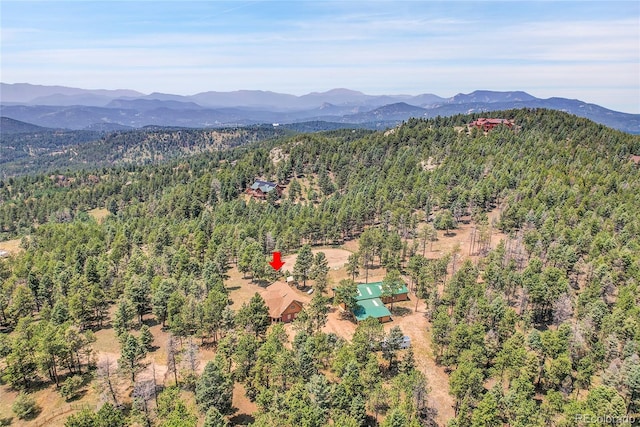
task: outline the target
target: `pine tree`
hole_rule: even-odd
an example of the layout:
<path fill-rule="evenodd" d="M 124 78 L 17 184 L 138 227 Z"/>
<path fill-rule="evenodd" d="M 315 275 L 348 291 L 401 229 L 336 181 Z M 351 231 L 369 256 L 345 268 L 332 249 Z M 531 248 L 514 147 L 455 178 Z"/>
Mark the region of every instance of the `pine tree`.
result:
<path fill-rule="evenodd" d="M 125 291 L 127 298 L 131 301 L 133 308 L 138 316 L 139 323 L 142 324 L 143 315 L 147 312 L 151 305 L 150 296 L 150 286 L 148 281 L 143 278 L 137 278 L 130 282 Z"/>
<path fill-rule="evenodd" d="M 109 403 L 105 403 L 97 412 L 95 416 L 96 426 L 123 427 L 126 425 L 125 417 L 121 411 Z"/>
<path fill-rule="evenodd" d="M 382 287 L 382 297 L 391 301 L 391 311 L 393 311 L 393 302 L 394 302 L 396 293 L 399 291 L 403 284 L 401 276 L 398 270 L 393 269 L 388 271 L 383 280 Z"/>
<path fill-rule="evenodd" d="M 166 420 L 160 425 L 163 427 L 196 427 L 197 425 L 198 419 L 197 415 L 190 411 L 181 399 L 176 402 L 174 409 L 168 414 Z"/>
<path fill-rule="evenodd" d="M 140 330 L 140 342 L 142 345 L 146 350 L 147 351 L 151 350 L 153 346 L 153 342 L 154 338 L 151 332 L 149 327 L 147 325 L 143 325 Z"/>
<path fill-rule="evenodd" d="M 409 422 L 406 414 L 404 410 L 397 408 L 395 408 L 388 414 L 385 420 L 381 425 L 381 427 L 407 427 Z"/>
<path fill-rule="evenodd" d="M 211 407 L 207 410 L 206 414 L 203 427 L 228 427 L 229 425 L 228 421 L 224 417 L 222 413 L 215 407 Z"/>
<path fill-rule="evenodd" d="M 51 315 L 51 320 L 52 324 L 57 325 L 61 325 L 66 322 L 69 318 L 69 312 L 66 300 L 65 298 L 59 298 L 55 303 L 52 310 Z"/>
<path fill-rule="evenodd" d="M 378 349 L 384 337 L 384 329 L 381 323 L 376 319 L 372 317 L 368 317 L 367 319 L 358 323 L 357 327 L 352 339 L 352 344 L 357 360 L 362 363 L 366 361 L 372 349 Z"/>
<path fill-rule="evenodd" d="M 354 279 L 359 275 L 360 261 L 360 256 L 357 252 L 350 255 L 349 254 L 348 260 L 346 265 L 346 269 L 347 273 L 351 275 L 352 280 L 356 280 Z"/>
<path fill-rule="evenodd" d="M 70 400 L 76 396 L 83 382 L 83 378 L 79 375 L 75 375 L 67 378 L 64 382 L 60 388 L 60 393 L 67 401 Z"/>
<path fill-rule="evenodd" d="M 131 376 L 131 381 L 135 383 L 135 375 L 139 368 L 138 362 L 146 355 L 146 351 L 139 341 L 132 335 L 127 334 L 123 339 L 123 344 L 122 346 L 120 363 L 124 369 L 130 372 Z"/>
<path fill-rule="evenodd" d="M 20 420 L 29 420 L 35 418 L 41 410 L 37 403 L 33 397 L 25 393 L 20 393 L 15 399 L 12 406 L 12 410 Z"/>
<path fill-rule="evenodd" d="M 239 311 L 236 317 L 236 323 L 245 327 L 253 331 L 257 337 L 265 333 L 270 323 L 268 307 L 266 305 L 264 299 L 256 292 L 248 304 L 244 304 Z"/>
<path fill-rule="evenodd" d="M 329 271 L 328 262 L 326 256 L 323 252 L 319 252 L 315 255 L 312 267 L 311 266 L 310 277 L 316 280 L 316 291 L 322 294 L 325 292 L 327 284 L 327 276 Z"/>
<path fill-rule="evenodd" d="M 327 322 L 328 319 L 329 305 L 328 306 L 329 299 L 318 292 L 313 296 L 311 301 L 305 310 L 308 315 L 312 332 L 316 332 L 321 330 Z"/>
<path fill-rule="evenodd" d="M 490 392 L 485 394 L 483 399 L 479 403 L 472 415 L 472 422 L 471 427 L 499 427 L 503 425 L 503 423 L 499 415 L 500 411 L 499 404 L 495 397 L 494 393 Z"/>
<path fill-rule="evenodd" d="M 36 308 L 36 304 L 34 296 L 30 289 L 26 286 L 17 286 L 11 296 L 11 302 L 8 307 L 9 316 L 13 321 L 16 325 L 20 319 L 30 316 Z"/>
<path fill-rule="evenodd" d="M 318 374 L 310 377 L 310 378 L 306 385 L 307 390 L 309 393 L 312 402 L 318 407 L 324 411 L 328 410 L 330 403 L 330 388 L 329 383 L 324 375 Z"/>
<path fill-rule="evenodd" d="M 32 320 L 28 317 L 19 320 L 18 324 L 14 332 L 14 337 L 9 340 L 10 346 L 10 351 L 7 349 L 8 354 L 4 360 L 6 364 L 4 371 L 4 380 L 14 388 L 28 388 L 32 382 L 37 378 L 37 366 L 35 358 L 35 351 L 36 343 L 33 335 Z"/>
<path fill-rule="evenodd" d="M 450 393 L 456 398 L 456 413 L 460 410 L 463 399 L 467 398 L 472 399 L 476 399 L 484 389 L 483 384 L 484 379 L 482 371 L 473 362 L 466 360 L 462 360 L 455 371 L 451 375 L 449 378 Z"/>
<path fill-rule="evenodd" d="M 404 336 L 402 331 L 399 326 L 394 326 L 389 333 L 385 338 L 382 349 L 383 357 L 389 361 L 389 369 L 392 369 L 393 362 L 403 340 Z"/>
<path fill-rule="evenodd" d="M 358 394 L 353 399 L 350 406 L 349 410 L 349 414 L 353 417 L 356 422 L 358 426 L 364 426 L 366 422 L 367 417 L 366 410 L 366 401 L 362 396 Z"/>
<path fill-rule="evenodd" d="M 346 311 L 352 311 L 355 309 L 357 302 L 356 298 L 358 294 L 357 285 L 352 280 L 348 279 L 342 279 L 335 291 L 334 300 L 334 304 L 344 304 Z"/>
<path fill-rule="evenodd" d="M 306 244 L 307 245 L 303 245 L 299 252 L 295 263 L 293 273 L 298 281 L 301 277 L 303 281 L 303 286 L 307 287 L 306 286 L 306 280 L 309 276 L 310 271 L 313 264 L 314 258 L 311 249 L 310 245 Z"/>
<path fill-rule="evenodd" d="M 163 328 L 165 327 L 165 323 L 168 315 L 168 305 L 169 299 L 176 286 L 174 282 L 167 280 L 162 280 L 154 292 L 151 301 L 152 312 L 161 323 Z"/>
<path fill-rule="evenodd" d="M 197 380 L 195 394 L 196 398 L 196 402 L 201 412 L 206 413 L 211 407 L 215 408 L 221 413 L 228 413 L 231 408 L 233 385 L 233 381 L 221 371 L 221 369 L 214 363 L 210 361 L 207 364 L 201 377 Z"/>
<path fill-rule="evenodd" d="M 124 299 L 120 299 L 117 306 L 112 323 L 114 329 L 117 335 L 120 336 L 131 328 L 131 322 L 135 314 L 128 301 Z"/>
<path fill-rule="evenodd" d="M 415 358 L 414 353 L 412 347 L 409 347 L 399 365 L 399 370 L 401 373 L 410 374 L 415 370 Z"/>

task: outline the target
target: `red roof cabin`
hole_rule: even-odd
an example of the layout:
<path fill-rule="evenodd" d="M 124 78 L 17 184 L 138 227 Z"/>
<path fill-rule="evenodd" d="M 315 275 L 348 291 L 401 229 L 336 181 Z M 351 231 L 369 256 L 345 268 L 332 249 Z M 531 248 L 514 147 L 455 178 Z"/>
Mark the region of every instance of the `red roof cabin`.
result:
<path fill-rule="evenodd" d="M 252 187 L 247 188 L 246 193 L 257 199 L 265 200 L 269 192 L 276 191 L 278 197 L 282 197 L 283 187 L 276 183 L 265 181 L 257 180 L 250 186 Z"/>
<path fill-rule="evenodd" d="M 490 118 L 479 118 L 471 123 L 471 126 L 474 126 L 487 132 L 500 125 L 504 125 L 511 129 L 513 128 L 514 124 L 513 120 L 508 119 Z"/>

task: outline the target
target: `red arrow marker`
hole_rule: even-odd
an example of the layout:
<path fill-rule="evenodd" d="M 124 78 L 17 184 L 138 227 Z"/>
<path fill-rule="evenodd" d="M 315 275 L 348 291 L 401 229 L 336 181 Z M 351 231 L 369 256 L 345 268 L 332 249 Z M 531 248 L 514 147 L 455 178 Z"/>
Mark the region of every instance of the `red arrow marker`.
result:
<path fill-rule="evenodd" d="M 276 271 L 280 269 L 284 264 L 284 263 L 281 259 L 281 253 L 279 252 L 273 252 L 273 260 L 269 263 L 272 267 Z"/>

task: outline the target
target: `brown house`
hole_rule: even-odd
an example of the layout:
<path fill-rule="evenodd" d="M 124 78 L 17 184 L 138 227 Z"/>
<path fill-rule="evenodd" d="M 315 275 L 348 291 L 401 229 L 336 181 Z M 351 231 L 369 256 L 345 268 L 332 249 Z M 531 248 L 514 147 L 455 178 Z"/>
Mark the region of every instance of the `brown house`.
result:
<path fill-rule="evenodd" d="M 514 124 L 513 120 L 506 119 L 484 118 L 479 118 L 471 123 L 471 125 L 481 129 L 486 132 L 491 130 L 499 125 L 503 125 L 508 127 L 509 129 L 513 128 Z"/>
<path fill-rule="evenodd" d="M 273 191 L 277 192 L 278 197 L 282 197 L 283 187 L 276 183 L 266 181 L 256 180 L 250 187 L 246 189 L 246 193 L 250 195 L 255 198 L 262 200 L 266 199 L 268 194 Z"/>
<path fill-rule="evenodd" d="M 272 322 L 281 322 L 288 323 L 294 320 L 303 307 L 303 303 L 296 298 L 295 291 L 290 286 L 285 283 L 278 281 L 267 287 L 261 294 L 269 310 L 269 316 Z"/>

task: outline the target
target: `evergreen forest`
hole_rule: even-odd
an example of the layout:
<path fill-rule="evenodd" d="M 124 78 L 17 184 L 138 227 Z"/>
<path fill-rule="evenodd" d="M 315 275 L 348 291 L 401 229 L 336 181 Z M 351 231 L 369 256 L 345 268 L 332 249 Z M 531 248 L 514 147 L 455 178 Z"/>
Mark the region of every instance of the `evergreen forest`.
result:
<path fill-rule="evenodd" d="M 559 111 L 524 109 L 491 113 L 515 121 L 514 130 L 501 125 L 486 133 L 467 126 L 479 114 L 411 120 L 389 130 L 342 129 L 313 133 L 269 129 L 229 130 L 207 136 L 196 130 L 118 132 L 77 146 L 78 164 L 36 162 L 33 172 L 0 180 L 0 243 L 16 242 L 14 249 L 0 257 L 0 425 L 113 426 L 384 426 L 514 427 L 635 425 L 640 418 L 640 166 L 633 161 L 640 152 L 640 136 L 623 133 Z M 390 307 L 395 319 L 384 325 L 372 318 L 356 323 L 346 310 L 338 324 L 344 331 L 327 328 L 328 319 L 353 303 L 355 283 L 384 275 L 384 292 L 401 278 L 410 287 L 409 302 Z M 267 303 L 255 289 L 289 275 L 316 289 L 293 324 L 270 323 Z M 256 201 L 244 192 L 257 179 L 281 183 L 285 194 Z M 397 325 L 403 315 L 419 315 L 425 325 L 408 349 L 400 346 L 406 331 Z M 452 239 L 463 225 L 473 228 L 472 240 L 446 251 L 432 252 L 429 246 Z M 352 252 L 343 270 L 330 272 L 323 251 L 338 247 Z M 274 251 L 299 257 L 276 272 L 268 264 Z M 445 374 L 445 382 L 434 382 L 430 366 Z M 237 296 L 244 288 L 253 290 L 245 302 Z M 58 407 L 68 411 L 50 420 Z M 15 135 L 16 146 L 27 142 Z M 90 155 L 103 159 L 92 165 Z"/>

